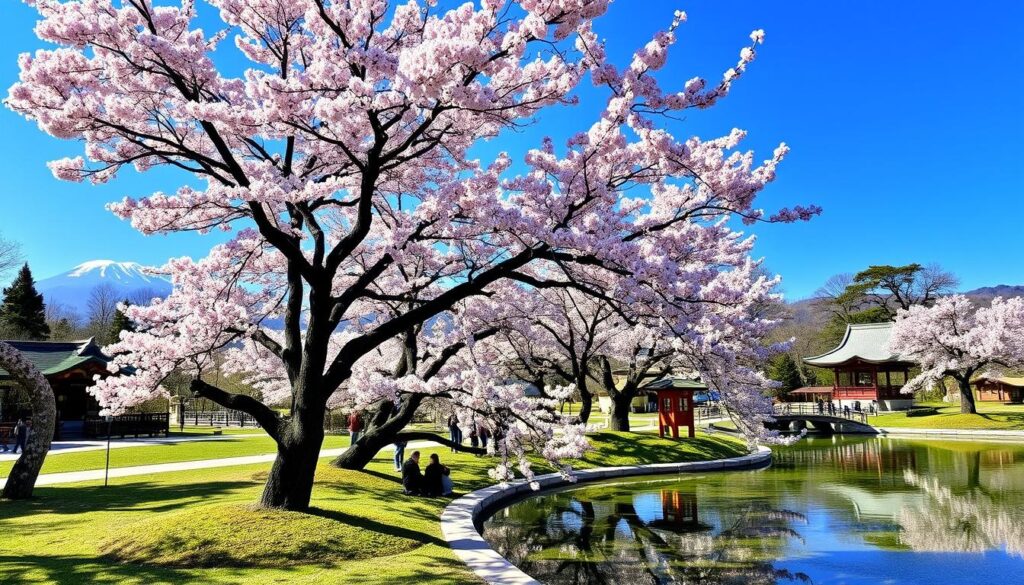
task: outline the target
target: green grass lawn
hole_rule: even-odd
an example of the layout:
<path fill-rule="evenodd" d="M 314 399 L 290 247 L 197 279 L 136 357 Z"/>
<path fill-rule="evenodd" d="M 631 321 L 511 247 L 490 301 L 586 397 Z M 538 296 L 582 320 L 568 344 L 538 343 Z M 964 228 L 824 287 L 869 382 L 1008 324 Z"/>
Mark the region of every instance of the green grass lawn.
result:
<path fill-rule="evenodd" d="M 153 444 L 110 449 L 110 468 L 233 457 L 276 453 L 276 445 L 268 435 L 259 437 L 241 437 L 212 440 Z M 100 469 L 105 469 L 106 449 L 71 453 L 55 453 L 48 455 L 40 473 L 54 473 Z M 334 448 L 348 445 L 348 436 L 328 435 L 324 442 L 324 448 Z M 13 465 L 14 461 L 2 461 L 0 465 L 0 477 L 6 477 Z"/>
<path fill-rule="evenodd" d="M 237 584 L 304 583 L 413 583 L 425 585 L 477 582 L 453 554 L 441 536 L 438 518 L 448 499 L 403 496 L 388 453 L 383 453 L 363 472 L 338 470 L 322 462 L 318 472 L 311 515 L 250 509 L 261 490 L 268 465 L 259 465 L 113 479 L 111 487 L 77 484 L 37 488 L 35 500 L 24 502 L 0 502 L 0 533 L 5 535 L 0 557 L 0 583 L 123 583 L 130 584 L 193 583 Z M 595 449 L 580 466 L 679 461 L 742 455 L 746 448 L 738 441 L 718 436 L 672 441 L 651 436 L 609 432 L 594 435 Z M 457 492 L 463 493 L 490 484 L 486 471 L 495 461 L 438 449 L 443 462 L 451 466 Z"/>
<path fill-rule="evenodd" d="M 908 417 L 905 412 L 887 413 L 868 418 L 869 424 L 878 427 L 892 427 L 934 429 L 1003 430 L 1024 430 L 1024 405 L 984 402 L 976 403 L 978 414 L 960 414 L 960 404 L 936 403 L 923 403 L 918 406 L 930 406 L 938 409 L 938 414 Z"/>

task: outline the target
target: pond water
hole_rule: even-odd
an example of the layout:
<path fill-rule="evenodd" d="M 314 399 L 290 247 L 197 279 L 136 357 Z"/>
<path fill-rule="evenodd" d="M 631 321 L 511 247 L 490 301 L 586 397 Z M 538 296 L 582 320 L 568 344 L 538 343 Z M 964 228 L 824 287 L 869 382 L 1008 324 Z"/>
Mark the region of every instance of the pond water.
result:
<path fill-rule="evenodd" d="M 544 583 L 619 584 L 675 583 L 736 584 L 808 583 L 823 584 L 1024 584 L 1024 445 L 1004 443 L 909 441 L 878 438 L 856 439 L 834 437 L 806 439 L 791 447 L 774 449 L 773 466 L 762 470 L 633 478 L 579 486 L 526 499 L 497 512 L 483 524 L 485 539 L 511 562 Z"/>

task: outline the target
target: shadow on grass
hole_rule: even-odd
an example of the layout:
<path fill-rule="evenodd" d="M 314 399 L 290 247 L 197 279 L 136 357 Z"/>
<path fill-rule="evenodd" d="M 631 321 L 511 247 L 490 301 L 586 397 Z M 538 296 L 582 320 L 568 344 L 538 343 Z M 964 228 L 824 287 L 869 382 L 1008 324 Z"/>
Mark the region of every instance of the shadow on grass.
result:
<path fill-rule="evenodd" d="M 149 567 L 105 562 L 100 558 L 54 555 L 20 555 L 0 555 L 0 583 L 15 583 L 42 582 L 58 584 L 77 585 L 85 583 L 121 583 L 131 581 L 152 584 L 164 584 L 194 582 L 198 580 L 179 570 L 157 567 Z"/>
<path fill-rule="evenodd" d="M 138 482 L 108 486 L 57 486 L 36 488 L 34 497 L 29 500 L 0 500 L 0 520 L 30 514 L 48 513 L 53 514 L 74 514 L 98 511 L 140 511 L 155 512 L 168 511 L 208 500 L 213 497 L 252 487 L 257 483 L 245 481 L 216 481 L 203 483 L 181 484 Z"/>
<path fill-rule="evenodd" d="M 308 513 L 368 531 L 397 537 L 425 544 L 434 544 L 440 546 L 447 546 L 446 542 L 439 538 L 419 531 L 405 528 L 397 525 L 384 523 L 341 511 L 318 508 L 310 508 Z M 435 514 L 430 517 L 436 521 L 439 515 Z M 401 517 L 396 518 L 399 522 Z"/>

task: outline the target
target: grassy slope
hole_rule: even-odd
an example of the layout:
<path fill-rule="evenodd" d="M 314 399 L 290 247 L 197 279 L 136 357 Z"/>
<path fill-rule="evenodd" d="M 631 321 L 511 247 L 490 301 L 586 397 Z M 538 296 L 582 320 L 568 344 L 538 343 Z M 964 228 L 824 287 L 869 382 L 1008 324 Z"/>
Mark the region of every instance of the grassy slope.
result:
<path fill-rule="evenodd" d="M 276 453 L 276 447 L 272 439 L 267 436 L 260 437 L 242 437 L 202 441 L 154 444 L 140 446 L 110 449 L 110 468 L 178 462 Z M 105 469 L 106 449 L 72 453 L 54 453 L 46 458 L 41 473 L 55 473 L 99 469 Z M 325 438 L 324 448 L 342 447 L 348 444 L 348 436 L 331 435 Z M 0 465 L 0 477 L 6 477 L 13 465 L 14 461 L 2 461 Z"/>
<path fill-rule="evenodd" d="M 1024 430 L 1024 405 L 1009 405 L 1001 403 L 977 402 L 978 414 L 961 414 L 959 404 L 938 403 L 925 403 L 921 406 L 933 406 L 939 408 L 939 413 L 934 415 L 907 417 L 905 413 L 900 412 L 883 414 L 868 418 L 868 422 L 874 426 L 881 427 L 948 429 Z"/>
<path fill-rule="evenodd" d="M 333 563 L 324 561 L 308 565 L 285 563 L 269 568 L 240 568 L 241 562 L 207 569 L 119 563 L 101 553 L 126 542 L 163 547 L 151 549 L 153 554 L 173 554 L 173 549 L 199 547 L 211 535 L 179 527 L 193 515 L 198 519 L 223 514 L 225 504 L 248 504 L 258 497 L 267 465 L 261 465 L 115 479 L 109 489 L 85 484 L 38 488 L 34 502 L 0 502 L 0 534 L 6 535 L 0 555 L 0 582 L 35 583 L 120 583 L 153 585 L 161 583 L 383 583 L 406 582 L 424 585 L 475 582 L 443 541 L 437 520 L 448 499 L 404 497 L 386 452 L 364 472 L 343 471 L 321 464 L 313 505 L 320 510 L 318 515 L 362 528 L 346 537 L 354 556 L 367 549 L 365 540 L 377 540 L 385 552 L 399 543 L 404 552 Z M 622 433 L 602 433 L 594 437 L 597 448 L 581 465 L 679 461 L 738 455 L 744 452 L 743 444 L 718 436 L 672 442 L 642 435 L 636 438 Z M 494 461 L 440 450 L 442 460 L 453 468 L 453 479 L 460 494 L 489 484 L 485 471 Z M 168 533 L 182 539 L 172 548 L 166 547 Z M 284 545 L 308 546 L 309 542 L 285 539 Z M 242 559 L 262 552 L 250 550 L 237 553 Z M 268 530 L 268 538 L 275 535 L 275 525 L 262 523 Z M 322 559 L 324 551 L 309 550 L 309 556 Z M 165 520 L 167 533 L 161 533 L 161 518 Z M 262 539 L 247 539 L 256 547 Z M 239 524 L 255 529 L 239 517 Z"/>

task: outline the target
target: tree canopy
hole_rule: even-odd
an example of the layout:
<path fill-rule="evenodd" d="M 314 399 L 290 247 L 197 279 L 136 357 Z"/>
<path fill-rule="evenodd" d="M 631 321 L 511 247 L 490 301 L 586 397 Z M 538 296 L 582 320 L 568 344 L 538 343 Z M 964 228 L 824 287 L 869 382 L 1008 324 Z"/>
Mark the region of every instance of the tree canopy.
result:
<path fill-rule="evenodd" d="M 485 1 L 453 8 L 378 0 L 212 0 L 226 28 L 212 36 L 197 26 L 194 2 L 155 6 L 148 0 L 36 3 L 41 19 L 35 33 L 59 47 L 23 56 L 7 105 L 53 136 L 83 141 L 85 155 L 51 162 L 55 177 L 72 181 L 110 182 L 127 165 L 144 172 L 159 166 L 183 172 L 181 188 L 113 203 L 110 209 L 145 234 L 237 229 L 233 238 L 201 259 L 175 258 L 163 268 L 175 285 L 168 299 L 124 311 L 137 327 L 109 349 L 135 374 L 101 380 L 94 392 L 107 412 L 119 412 L 164 391 L 161 384 L 172 372 L 188 371 L 197 395 L 253 415 L 280 446 L 261 501 L 265 506 L 307 508 L 328 404 L 368 412 L 369 427 L 349 454 L 358 461 L 393 439 L 427 396 L 448 401 L 465 426 L 481 420 L 495 431 L 496 479 L 532 474 L 524 453 L 531 448 L 556 462 L 587 448 L 581 427 L 553 412 L 558 396 L 527 400 L 522 384 L 509 383 L 492 323 L 522 291 L 567 287 L 622 307 L 639 307 L 677 346 L 686 346 L 700 375 L 717 379 L 724 399 L 756 419 L 767 407 L 748 373 L 769 351 L 760 342 L 774 321 L 750 316 L 775 283 L 757 274 L 750 241 L 729 220 L 784 222 L 808 219 L 820 212 L 814 205 L 767 213 L 754 203 L 789 150 L 783 143 L 761 162 L 739 148 L 747 133 L 738 129 L 711 139 L 675 137 L 668 123 L 688 110 L 710 108 L 727 96 L 755 58 L 765 32 L 756 30 L 717 82 L 696 77 L 668 90 L 658 78 L 686 14 L 679 12 L 622 67 L 611 62 L 594 26 L 609 0 Z M 533 122 L 554 106 L 575 105 L 583 82 L 592 82 L 606 98 L 597 116 L 561 145 L 548 137 L 523 152 L 476 159 L 472 147 Z M 226 391 L 200 379 L 216 352 L 228 346 L 264 390 L 259 398 Z M 219 45 L 229 35 L 247 63 L 225 65 Z"/>

